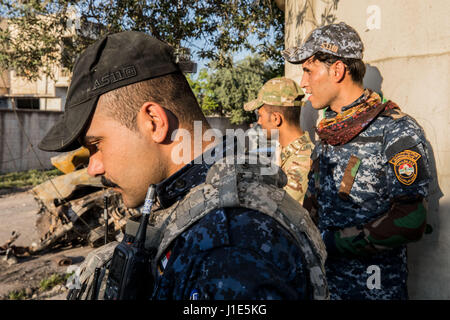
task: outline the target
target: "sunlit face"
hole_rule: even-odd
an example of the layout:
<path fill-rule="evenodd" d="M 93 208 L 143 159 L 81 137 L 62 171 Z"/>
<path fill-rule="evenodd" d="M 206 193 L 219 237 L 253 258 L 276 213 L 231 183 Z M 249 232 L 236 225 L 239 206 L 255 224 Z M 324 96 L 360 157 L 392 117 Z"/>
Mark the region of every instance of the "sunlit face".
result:
<path fill-rule="evenodd" d="M 146 140 L 139 130 L 133 131 L 129 129 L 102 111 L 102 98 L 100 97 L 96 110 L 84 138 L 84 144 L 90 151 L 88 174 L 92 176 L 102 176 L 117 186 L 113 189 L 121 193 L 124 203 L 128 207 L 133 208 L 139 206 L 143 202 L 148 188 L 151 183 L 157 183 L 163 180 L 161 169 L 161 161 L 159 153 L 155 148 L 155 144 Z"/>
<path fill-rule="evenodd" d="M 271 129 L 277 129 L 277 128 L 272 118 L 272 113 L 268 112 L 264 105 L 258 109 L 258 122 L 257 122 L 261 127 L 261 128 L 266 130 L 266 134 L 268 139 L 271 139 Z"/>
<path fill-rule="evenodd" d="M 311 58 L 303 63 L 302 67 L 304 71 L 300 86 L 305 89 L 305 92 L 310 95 L 308 99 L 311 103 L 314 109 L 322 109 L 330 105 L 337 95 L 336 89 L 330 73 L 330 67 L 323 63 L 317 60 L 313 60 Z"/>

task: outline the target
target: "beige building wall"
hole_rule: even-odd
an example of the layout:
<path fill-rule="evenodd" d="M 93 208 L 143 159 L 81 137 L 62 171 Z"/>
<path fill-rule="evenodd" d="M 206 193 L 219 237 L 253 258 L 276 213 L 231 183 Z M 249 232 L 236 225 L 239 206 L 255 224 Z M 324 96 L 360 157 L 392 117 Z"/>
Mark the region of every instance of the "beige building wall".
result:
<path fill-rule="evenodd" d="M 42 73 L 38 79 L 30 81 L 23 77 L 17 76 L 15 70 L 0 70 L 0 99 L 8 99 L 8 108 L 12 107 L 11 98 L 34 98 L 39 99 L 39 106 L 40 110 L 59 111 L 63 111 L 67 92 L 70 82 L 71 75 L 70 71 L 59 66 L 52 67 L 53 78 L 46 76 Z M 7 19 L 0 20 L 0 28 L 10 28 L 13 37 L 16 33 L 13 26 L 7 24 Z M 67 36 L 75 32 L 75 25 L 72 25 L 72 29 L 67 31 Z M 77 13 L 73 13 L 74 18 Z M 46 17 L 41 18 L 46 19 Z"/>
<path fill-rule="evenodd" d="M 40 98 L 40 110 L 53 111 L 61 111 L 61 98 Z"/>
<path fill-rule="evenodd" d="M 39 81 L 29 81 L 21 77 L 16 76 L 15 72 L 14 71 L 10 71 L 10 79 L 11 84 L 10 89 L 10 95 L 28 95 L 39 94 L 39 93 L 38 87 L 42 87 L 37 85 Z"/>
<path fill-rule="evenodd" d="M 18 77 L 13 71 L 4 72 L 5 79 L 8 79 L 8 87 L 4 86 L 0 86 L 0 96 L 4 95 L 9 98 L 31 97 L 39 99 L 40 110 L 55 111 L 62 111 L 64 107 L 62 103 L 65 99 L 68 87 L 70 83 L 70 76 L 57 68 L 55 68 L 55 79 L 42 75 L 40 79 L 30 81 L 22 77 Z M 59 87 L 62 90 L 58 90 Z"/>
<path fill-rule="evenodd" d="M 448 138 L 450 134 L 449 82 L 450 58 L 450 2 L 446 0 L 370 0 L 339 0 L 336 8 L 331 5 L 333 1 L 315 0 L 286 0 L 286 47 L 300 43 L 314 26 L 322 25 L 321 17 L 324 12 L 336 17 L 336 22 L 343 21 L 354 27 L 359 33 L 365 45 L 364 60 L 369 66 L 365 80 L 366 86 L 382 91 L 384 97 L 396 101 L 403 111 L 414 117 L 423 128 L 434 155 L 433 161 L 434 178 L 430 192 L 428 222 L 434 229 L 433 234 L 425 235 L 421 241 L 408 246 L 409 263 L 409 293 L 411 299 L 450 299 L 450 142 Z M 319 116 L 313 110 L 306 107 L 303 113 L 301 122 L 309 131 Z M 285 75 L 299 81 L 301 78 L 301 67 L 286 63 Z M 306 14 L 302 15 L 302 10 L 307 9 Z"/>

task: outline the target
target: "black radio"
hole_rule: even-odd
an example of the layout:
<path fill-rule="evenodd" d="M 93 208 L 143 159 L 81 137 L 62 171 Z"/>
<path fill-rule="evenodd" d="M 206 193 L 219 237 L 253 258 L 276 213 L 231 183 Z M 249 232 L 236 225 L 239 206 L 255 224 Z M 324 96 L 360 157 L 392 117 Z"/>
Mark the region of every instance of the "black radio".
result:
<path fill-rule="evenodd" d="M 154 202 L 155 194 L 155 186 L 151 185 L 148 190 L 145 201 L 140 224 L 133 242 L 129 242 L 127 237 L 115 248 L 109 269 L 109 273 L 106 285 L 104 299 L 107 300 L 128 300 L 145 299 L 149 298 L 149 292 L 152 287 L 152 281 L 149 263 L 150 253 L 145 247 L 146 230 L 152 206 Z"/>

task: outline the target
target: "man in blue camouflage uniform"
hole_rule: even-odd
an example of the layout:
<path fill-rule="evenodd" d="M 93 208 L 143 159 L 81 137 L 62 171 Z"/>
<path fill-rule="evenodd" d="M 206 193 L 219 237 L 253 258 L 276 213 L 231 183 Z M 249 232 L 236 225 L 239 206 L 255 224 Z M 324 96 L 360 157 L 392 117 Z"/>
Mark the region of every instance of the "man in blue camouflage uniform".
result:
<path fill-rule="evenodd" d="M 158 208 L 155 212 L 155 220 L 165 216 L 161 212 L 183 208 L 179 203 L 189 191 L 204 182 L 211 164 L 194 152 L 197 143 L 204 143 L 200 152 L 217 150 L 203 141 L 194 141 L 194 120 L 199 121 L 204 131 L 209 127 L 170 47 L 158 40 L 139 32 L 126 32 L 110 35 L 98 41 L 84 51 L 75 64 L 63 118 L 46 136 L 38 146 L 44 151 L 69 151 L 84 145 L 90 150 L 88 174 L 101 177 L 104 184 L 120 192 L 126 207 L 138 207 L 143 203 L 149 184 L 156 184 L 156 196 Z M 158 261 L 158 273 L 153 290 L 149 287 L 153 299 L 310 299 L 312 295 L 305 258 L 315 250 L 310 247 L 304 250 L 294 241 L 291 233 L 273 218 L 258 211 L 239 207 L 219 206 L 191 225 L 172 241 Z M 174 161 L 183 142 L 183 159 L 190 159 L 185 162 Z M 193 140 L 179 142 L 182 132 L 189 132 Z M 190 216 L 194 208 L 188 208 L 180 213 Z M 220 148 L 214 154 L 215 159 L 221 159 Z M 182 222 L 176 212 L 174 225 Z M 230 201 L 225 197 L 221 197 L 219 203 Z"/>
<path fill-rule="evenodd" d="M 301 86 L 311 95 L 309 99 L 315 109 L 325 109 L 324 118 L 318 125 L 317 132 L 321 140 L 312 154 L 312 169 L 309 176 L 309 183 L 304 205 L 317 222 L 327 248 L 328 255 L 326 270 L 331 299 L 407 299 L 407 265 L 406 244 L 420 239 L 426 227 L 426 210 L 425 199 L 428 195 L 429 175 L 429 156 L 423 131 L 413 118 L 401 112 L 398 106 L 390 101 L 383 104 L 378 94 L 362 87 L 365 66 L 362 61 L 363 45 L 357 31 L 342 22 L 318 28 L 313 31 L 302 46 L 286 50 L 283 54 L 290 63 L 301 63 L 304 71 Z"/>
<path fill-rule="evenodd" d="M 281 225 L 272 219 L 256 211 L 243 208 L 221 208 L 211 212 L 178 237 L 165 253 L 158 264 L 159 273 L 153 299 L 309 299 L 311 294 L 308 288 L 307 273 L 302 253 Z M 190 189 L 204 182 L 210 165 L 205 163 L 195 164 L 195 160 L 156 186 L 161 207 L 169 208 L 178 200 L 184 197 Z"/>

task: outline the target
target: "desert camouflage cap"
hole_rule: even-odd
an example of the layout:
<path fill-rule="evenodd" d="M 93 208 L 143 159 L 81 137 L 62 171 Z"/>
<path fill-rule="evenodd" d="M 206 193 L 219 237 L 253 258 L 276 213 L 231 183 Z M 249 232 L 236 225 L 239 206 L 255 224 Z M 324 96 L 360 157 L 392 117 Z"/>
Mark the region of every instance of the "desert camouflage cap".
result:
<path fill-rule="evenodd" d="M 265 83 L 258 93 L 257 99 L 253 100 L 249 102 L 244 105 L 244 110 L 248 111 L 252 111 L 259 108 L 265 104 L 276 106 L 284 106 L 286 107 L 301 106 L 302 104 L 301 100 L 305 94 L 301 88 L 291 79 L 283 77 L 274 78 Z"/>
<path fill-rule="evenodd" d="M 313 30 L 302 45 L 298 47 L 293 47 L 283 51 L 282 54 L 286 60 L 292 63 L 302 63 L 316 53 L 321 52 L 332 54 L 344 58 L 349 58 L 362 59 L 364 47 L 360 37 L 355 29 L 343 22 L 336 24 L 332 24 L 320 27 Z"/>

